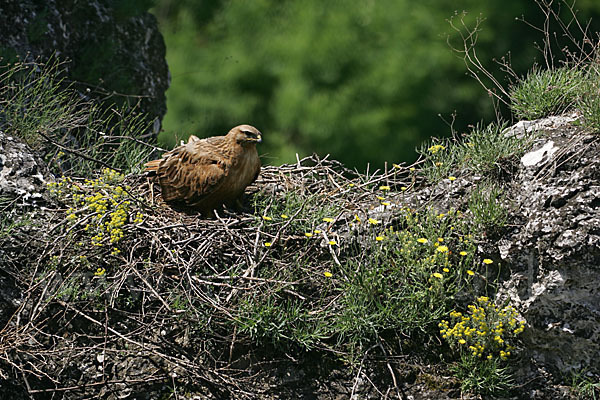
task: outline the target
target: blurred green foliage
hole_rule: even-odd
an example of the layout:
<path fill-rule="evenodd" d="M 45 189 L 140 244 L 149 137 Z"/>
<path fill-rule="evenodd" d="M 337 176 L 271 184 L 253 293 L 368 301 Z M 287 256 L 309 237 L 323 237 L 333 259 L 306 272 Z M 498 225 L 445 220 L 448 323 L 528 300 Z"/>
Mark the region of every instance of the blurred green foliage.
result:
<path fill-rule="evenodd" d="M 462 58 L 451 50 L 447 40 L 457 48 L 462 46 L 447 20 L 461 17 L 463 9 L 469 11 L 464 20 L 473 27 L 477 17 L 485 16 L 477 47 L 479 60 L 494 70 L 493 58 L 503 57 L 510 50 L 512 66 L 519 75 L 525 74 L 540 54 L 532 44 L 542 39 L 540 33 L 514 18 L 522 16 L 537 27 L 542 25 L 543 17 L 534 1 L 510 0 L 489 2 L 433 0 L 417 2 L 405 0 L 314 0 L 192 1 L 158 0 L 153 11 L 158 18 L 167 46 L 167 58 L 172 76 L 172 85 L 167 93 L 168 109 L 160 139 L 163 145 L 170 146 L 192 134 L 203 137 L 224 134 L 233 126 L 243 123 L 255 124 L 265 135 L 260 149 L 266 163 L 294 162 L 296 151 L 301 156 L 315 152 L 322 155 L 328 153 L 350 166 L 363 170 L 368 162 L 380 167 L 383 162 L 411 161 L 416 158 L 415 147 L 432 136 L 448 136 L 451 132 L 448 123 L 456 111 L 455 129 L 461 132 L 471 123 L 495 118 L 492 102 L 476 81 L 468 76 Z M 501 83 L 508 83 L 502 73 L 497 73 Z M 588 7 L 591 11 L 595 4 L 588 1 Z"/>

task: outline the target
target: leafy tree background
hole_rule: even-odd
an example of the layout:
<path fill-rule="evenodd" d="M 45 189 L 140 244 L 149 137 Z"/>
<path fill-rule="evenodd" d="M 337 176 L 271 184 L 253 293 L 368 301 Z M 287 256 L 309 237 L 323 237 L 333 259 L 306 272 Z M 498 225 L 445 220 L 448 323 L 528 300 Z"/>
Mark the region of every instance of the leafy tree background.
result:
<path fill-rule="evenodd" d="M 233 0 L 158 0 L 152 10 L 158 18 L 167 46 L 167 57 L 172 76 L 171 87 L 167 93 L 168 109 L 160 142 L 169 148 L 192 133 L 203 137 L 226 133 L 234 124 L 247 123 L 257 126 L 265 134 L 261 150 L 267 163 L 294 162 L 296 151 L 301 157 L 310 153 L 327 154 L 362 171 L 368 162 L 378 167 L 385 161 L 394 162 L 415 160 L 415 147 L 432 136 L 446 136 L 452 132 L 447 123 L 456 111 L 454 128 L 460 132 L 481 120 L 489 122 L 495 118 L 493 103 L 475 80 L 467 76 L 462 58 L 451 50 L 446 40 L 457 46 L 463 45 L 447 21 L 467 11 L 466 22 L 473 27 L 477 17 L 485 17 L 478 43 L 478 57 L 494 70 L 493 59 L 510 53 L 511 65 L 520 75 L 525 74 L 535 60 L 541 61 L 541 54 L 533 44 L 542 40 L 540 33 L 516 19 L 522 16 L 536 26 L 542 26 L 543 16 L 534 1 L 502 0 L 483 2 L 476 0 L 425 0 L 418 2 L 407 0 Z M 600 5 L 592 0 L 583 0 L 578 3 L 582 19 L 600 15 Z M 500 82 L 507 84 L 506 77 L 498 71 Z M 503 109 L 505 119 L 511 116 Z"/>

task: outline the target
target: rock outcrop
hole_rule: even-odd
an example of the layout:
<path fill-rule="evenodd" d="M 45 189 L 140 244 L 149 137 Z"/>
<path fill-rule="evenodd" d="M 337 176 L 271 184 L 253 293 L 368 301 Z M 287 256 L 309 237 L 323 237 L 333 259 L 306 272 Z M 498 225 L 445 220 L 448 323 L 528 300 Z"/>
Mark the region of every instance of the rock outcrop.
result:
<path fill-rule="evenodd" d="M 564 376 L 584 370 L 600 374 L 600 249 L 600 136 L 572 123 L 572 116 L 550 118 L 526 124 L 519 123 L 510 131 L 527 130 L 543 130 L 543 134 L 537 141 L 532 150 L 521 158 L 521 165 L 513 181 L 509 197 L 514 216 L 523 221 L 501 238 L 497 245 L 499 255 L 504 267 L 509 268 L 510 273 L 499 293 L 500 300 L 507 299 L 520 310 L 528 325 L 526 340 L 528 349 L 538 364 Z"/>
<path fill-rule="evenodd" d="M 41 2 L 30 0 L 5 0 L 0 3 L 0 65 L 8 62 L 40 60 L 45 61 L 52 57 L 68 62 L 64 64 L 68 81 L 73 82 L 83 96 L 113 101 L 118 104 L 139 104 L 141 112 L 148 116 L 149 121 L 154 121 L 151 134 L 156 136 L 160 129 L 161 120 L 166 111 L 165 92 L 169 85 L 170 78 L 165 58 L 165 46 L 154 16 L 147 12 L 148 2 L 133 1 L 117 2 L 106 0 L 60 2 L 55 0 Z"/>
<path fill-rule="evenodd" d="M 505 131 L 505 135 L 537 134 L 530 150 L 519 159 L 507 160 L 501 181 L 505 191 L 505 207 L 508 211 L 508 224 L 504 230 L 482 239 L 479 244 L 480 253 L 494 258 L 496 268 L 489 271 L 492 282 L 499 274 L 501 285 L 497 296 L 496 303 L 511 303 L 528 323 L 524 336 L 527 365 L 521 372 L 529 375 L 536 368 L 550 372 L 557 378 L 583 371 L 596 375 L 600 374 L 600 247 L 600 135 L 582 127 L 576 114 L 550 117 L 534 121 L 521 121 Z M 411 199 L 413 205 L 430 204 L 442 212 L 451 208 L 464 210 L 471 190 L 482 177 L 467 173 L 452 182 L 446 179 L 434 186 L 425 187 L 415 192 Z"/>

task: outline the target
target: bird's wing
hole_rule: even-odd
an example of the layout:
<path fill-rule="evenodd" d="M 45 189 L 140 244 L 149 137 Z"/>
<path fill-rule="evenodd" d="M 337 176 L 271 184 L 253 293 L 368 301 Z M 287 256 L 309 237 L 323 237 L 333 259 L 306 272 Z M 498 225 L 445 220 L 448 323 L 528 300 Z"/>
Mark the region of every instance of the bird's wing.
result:
<path fill-rule="evenodd" d="M 185 145 L 181 146 L 166 154 L 159 167 L 158 176 L 164 201 L 183 201 L 187 203 L 195 203 L 216 190 L 228 174 L 231 165 L 230 160 L 223 152 L 223 148 L 226 144 L 223 137 L 213 137 L 206 139 L 192 141 Z"/>

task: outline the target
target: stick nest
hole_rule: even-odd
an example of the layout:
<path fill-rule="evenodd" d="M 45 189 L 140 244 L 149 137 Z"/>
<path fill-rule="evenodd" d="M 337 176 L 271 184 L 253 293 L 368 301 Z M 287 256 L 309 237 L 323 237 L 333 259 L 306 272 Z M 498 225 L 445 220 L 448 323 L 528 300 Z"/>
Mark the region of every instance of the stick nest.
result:
<path fill-rule="evenodd" d="M 282 167 L 264 167 L 259 179 L 247 191 L 243 211 L 218 210 L 216 219 L 202 219 L 198 213 L 175 211 L 160 201 L 159 188 L 150 186 L 144 176 L 122 176 L 109 169 L 95 179 L 63 178 L 49 186 L 58 206 L 36 212 L 34 219 L 23 216 L 12 234 L 0 238 L 3 275 L 23 290 L 21 299 L 13 302 L 14 312 L 0 335 L 0 361 L 26 380 L 30 393 L 72 394 L 73 398 L 130 393 L 177 382 L 194 383 L 204 396 L 250 398 L 262 391 L 252 384 L 257 377 L 243 361 L 255 346 L 283 348 L 289 354 L 295 349 L 324 351 L 337 357 L 348 355 L 353 349 L 339 345 L 340 339 L 334 330 L 310 330 L 318 322 L 326 322 L 341 294 L 331 282 L 332 273 L 340 274 L 341 260 L 365 257 L 364 247 L 385 227 L 391 224 L 406 189 L 415 183 L 408 169 L 396 165 L 389 170 L 361 174 L 346 168 L 338 162 L 312 156 Z M 277 319 L 277 307 L 297 307 L 298 319 Z"/>

